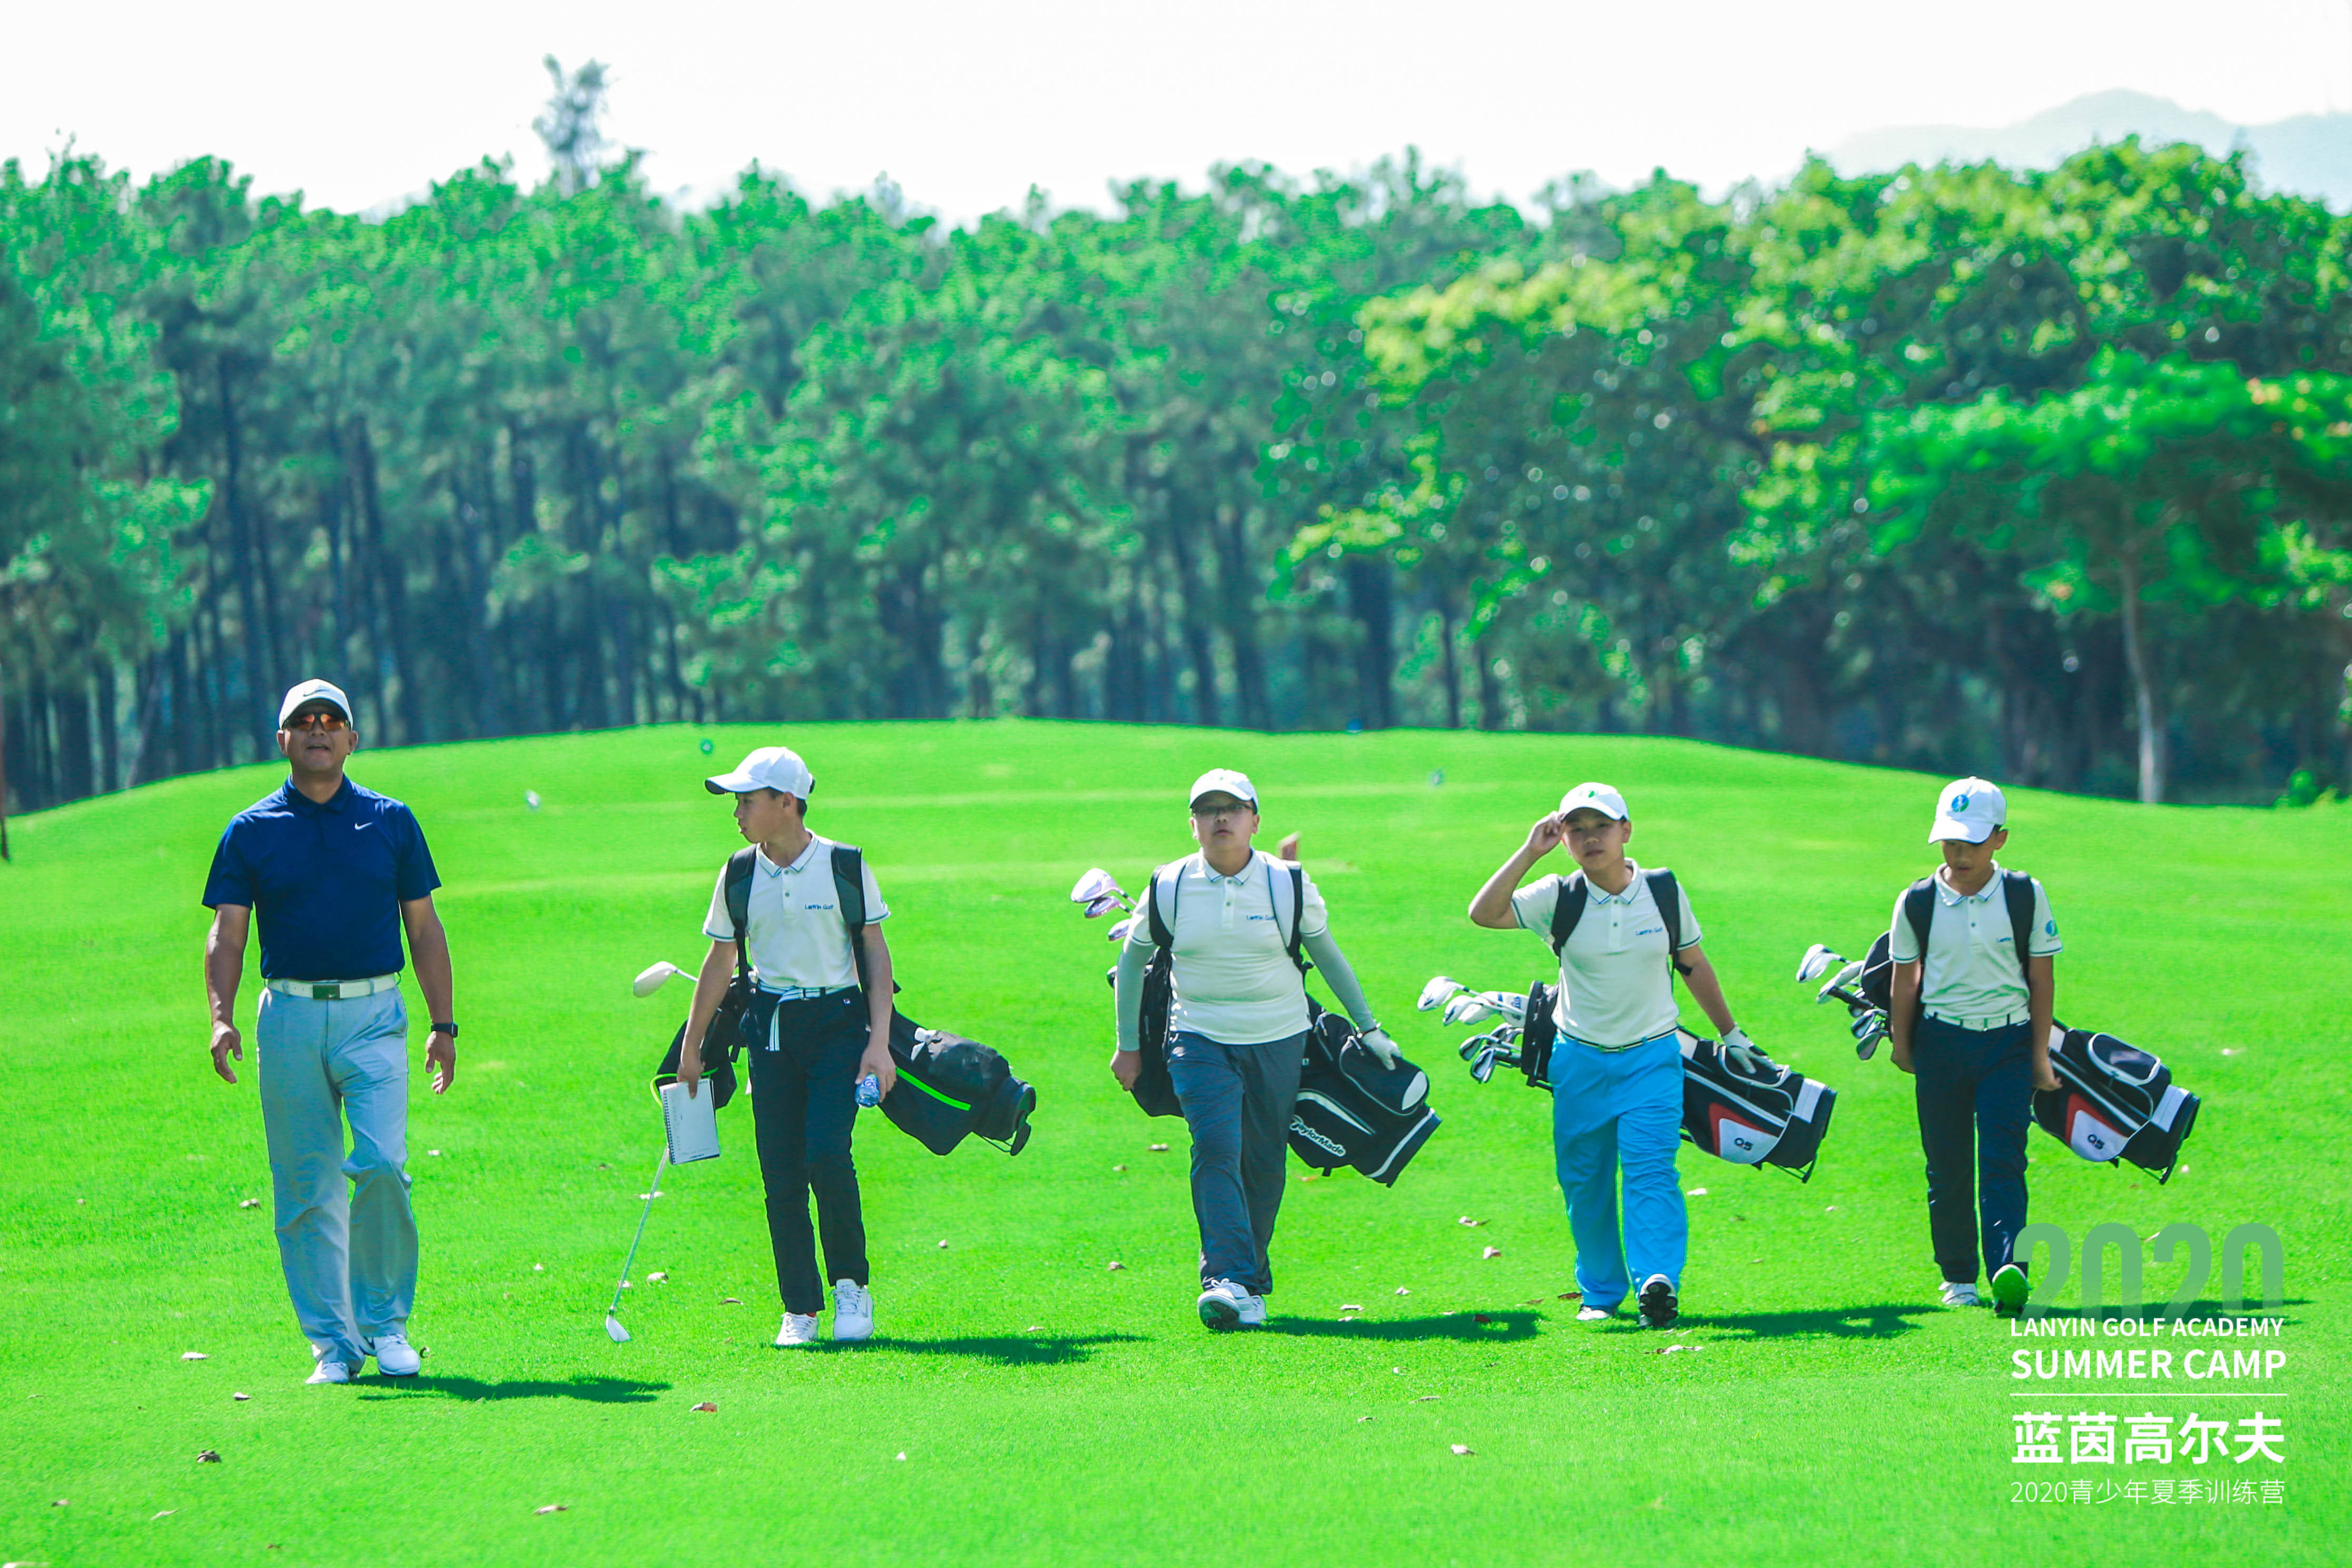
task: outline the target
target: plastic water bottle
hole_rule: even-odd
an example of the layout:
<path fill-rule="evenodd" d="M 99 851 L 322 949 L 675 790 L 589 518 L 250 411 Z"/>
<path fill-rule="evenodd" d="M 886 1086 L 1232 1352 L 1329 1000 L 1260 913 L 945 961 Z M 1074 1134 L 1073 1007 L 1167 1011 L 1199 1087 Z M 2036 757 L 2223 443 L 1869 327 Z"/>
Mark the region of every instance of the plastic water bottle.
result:
<path fill-rule="evenodd" d="M 861 1107 L 867 1108 L 879 1107 L 882 1097 L 877 1073 L 869 1072 L 859 1080 L 856 1088 L 856 1103 Z"/>

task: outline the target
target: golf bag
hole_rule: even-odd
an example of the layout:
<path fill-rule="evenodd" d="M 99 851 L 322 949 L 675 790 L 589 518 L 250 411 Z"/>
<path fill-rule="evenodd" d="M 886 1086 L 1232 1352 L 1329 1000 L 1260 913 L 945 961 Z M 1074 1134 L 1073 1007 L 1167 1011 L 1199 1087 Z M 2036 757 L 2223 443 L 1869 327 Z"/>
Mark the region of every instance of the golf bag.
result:
<path fill-rule="evenodd" d="M 1837 1099 L 1834 1089 L 1768 1060 L 1760 1073 L 1747 1073 L 1722 1054 L 1718 1043 L 1676 1030 L 1684 1065 L 1682 1136 L 1703 1152 L 1734 1164 L 1778 1166 L 1809 1183 Z M 1465 1059 L 1481 1059 L 1473 1075 L 1483 1077 L 1495 1061 L 1520 1067 L 1530 1088 L 1552 1089 L 1549 1069 L 1557 1041 L 1556 987 L 1538 981 L 1526 994 L 1523 1019 L 1517 1031 L 1516 1050 L 1491 1035 L 1465 1043 Z"/>
<path fill-rule="evenodd" d="M 990 1047 L 961 1036 L 924 1029 L 894 1011 L 889 1049 L 898 1077 L 880 1107 L 893 1124 L 937 1155 L 949 1155 L 967 1135 L 975 1135 L 1017 1155 L 1032 1134 L 1027 1120 L 1036 1103 L 1034 1088 L 1013 1075 L 1003 1057 Z"/>
<path fill-rule="evenodd" d="M 2037 1091 L 2032 1097 L 2035 1122 L 2084 1159 L 2112 1163 L 2123 1158 L 2157 1176 L 2160 1186 L 2168 1181 L 2200 1108 L 2200 1098 L 2173 1083 L 2169 1071 L 2158 1059 L 2108 1034 L 2053 1027 L 2052 1065 L 2063 1086 L 2058 1091 Z"/>
<path fill-rule="evenodd" d="M 1311 1168 L 1327 1171 L 1345 1166 L 1390 1186 L 1441 1123 L 1427 1104 L 1428 1080 L 1424 1071 L 1401 1057 L 1394 1070 L 1385 1068 L 1345 1018 L 1322 1009 L 1309 998 L 1310 1023 L 1288 1140 L 1292 1150 Z"/>
<path fill-rule="evenodd" d="M 699 1066 L 714 1097 L 714 1109 L 725 1107 L 734 1096 L 739 1083 L 734 1061 L 754 1040 L 764 1044 L 777 998 L 760 990 L 751 970 L 745 939 L 750 883 L 753 873 L 755 849 L 748 847 L 731 853 L 724 867 L 725 899 L 733 927 L 736 948 L 736 972 L 706 1029 L 698 1057 Z M 683 1020 L 655 1072 L 651 1087 L 657 1098 L 662 1088 L 676 1081 L 687 1024 Z"/>

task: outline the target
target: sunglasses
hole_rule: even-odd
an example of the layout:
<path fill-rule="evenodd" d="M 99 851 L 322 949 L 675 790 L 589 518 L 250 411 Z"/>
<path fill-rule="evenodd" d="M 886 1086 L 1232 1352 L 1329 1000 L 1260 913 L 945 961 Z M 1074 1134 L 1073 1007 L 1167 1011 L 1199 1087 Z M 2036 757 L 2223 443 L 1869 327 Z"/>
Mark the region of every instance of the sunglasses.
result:
<path fill-rule="evenodd" d="M 340 733 L 349 728 L 349 720 L 341 715 L 330 712 L 297 714 L 287 720 L 282 727 L 289 733 L 300 733 L 315 729 L 327 733 Z"/>

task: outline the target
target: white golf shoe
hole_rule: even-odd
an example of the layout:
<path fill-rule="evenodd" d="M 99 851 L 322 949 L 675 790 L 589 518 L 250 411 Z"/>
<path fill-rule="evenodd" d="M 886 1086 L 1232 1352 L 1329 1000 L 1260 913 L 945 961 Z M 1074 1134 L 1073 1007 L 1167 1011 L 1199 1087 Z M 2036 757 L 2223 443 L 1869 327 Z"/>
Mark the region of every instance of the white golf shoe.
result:
<path fill-rule="evenodd" d="M 1948 1307 L 1969 1307 L 1981 1304 L 1979 1294 L 1973 1282 L 1946 1281 L 1941 1288 L 1941 1304 Z"/>
<path fill-rule="evenodd" d="M 1614 1308 L 1593 1306 L 1580 1307 L 1575 1315 L 1577 1322 L 1586 1322 L 1608 1321 L 1617 1316 Z"/>
<path fill-rule="evenodd" d="M 835 1282 L 833 1338 L 837 1342 L 856 1342 L 867 1340 L 873 1333 L 873 1300 L 870 1291 L 850 1280 L 845 1279 Z"/>
<path fill-rule="evenodd" d="M 394 1331 L 362 1341 L 363 1347 L 376 1359 L 379 1374 L 388 1376 L 408 1376 L 416 1375 L 421 1369 L 420 1353 L 408 1343 L 404 1332 Z"/>
<path fill-rule="evenodd" d="M 306 1385 L 337 1385 L 349 1383 L 352 1379 L 351 1370 L 344 1363 L 335 1360 L 319 1360 L 312 1372 L 305 1380 Z"/>
<path fill-rule="evenodd" d="M 779 1332 L 772 1343 L 779 1348 L 794 1348 L 811 1346 L 818 1343 L 818 1318 L 813 1314 L 799 1314 L 787 1312 L 782 1317 Z"/>
<path fill-rule="evenodd" d="M 1265 1321 L 1265 1298 L 1251 1293 L 1230 1279 L 1216 1279 L 1208 1284 L 1198 1298 L 1196 1305 L 1202 1322 L 1213 1329 L 1223 1331 L 1235 1328 L 1263 1326 Z"/>

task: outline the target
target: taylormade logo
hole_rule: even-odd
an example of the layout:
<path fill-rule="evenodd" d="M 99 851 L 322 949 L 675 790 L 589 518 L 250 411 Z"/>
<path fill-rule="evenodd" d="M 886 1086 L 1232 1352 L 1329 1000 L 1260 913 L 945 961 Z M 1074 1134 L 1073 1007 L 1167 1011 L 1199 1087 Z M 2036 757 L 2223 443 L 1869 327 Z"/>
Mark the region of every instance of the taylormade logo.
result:
<path fill-rule="evenodd" d="M 1343 1161 L 1347 1156 L 1347 1151 L 1309 1126 L 1301 1119 L 1294 1117 L 1290 1131 L 1297 1135 L 1300 1135 Z"/>

